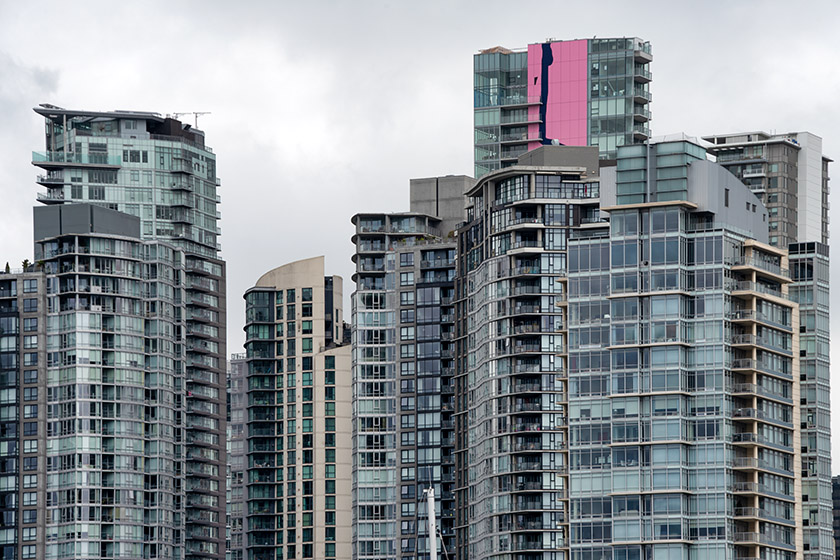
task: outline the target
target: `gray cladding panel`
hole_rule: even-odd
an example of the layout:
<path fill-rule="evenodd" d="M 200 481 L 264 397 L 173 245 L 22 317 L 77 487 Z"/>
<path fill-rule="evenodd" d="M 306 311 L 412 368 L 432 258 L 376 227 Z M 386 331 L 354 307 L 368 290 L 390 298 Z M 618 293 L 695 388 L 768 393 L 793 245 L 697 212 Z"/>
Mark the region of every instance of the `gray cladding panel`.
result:
<path fill-rule="evenodd" d="M 140 238 L 140 218 L 103 207 L 86 204 L 68 204 L 70 205 L 34 207 L 34 241 L 38 241 L 64 234 L 82 234 L 95 233 Z"/>
<path fill-rule="evenodd" d="M 34 241 L 38 241 L 60 235 L 61 231 L 61 206 L 39 206 L 33 208 L 33 223 Z"/>

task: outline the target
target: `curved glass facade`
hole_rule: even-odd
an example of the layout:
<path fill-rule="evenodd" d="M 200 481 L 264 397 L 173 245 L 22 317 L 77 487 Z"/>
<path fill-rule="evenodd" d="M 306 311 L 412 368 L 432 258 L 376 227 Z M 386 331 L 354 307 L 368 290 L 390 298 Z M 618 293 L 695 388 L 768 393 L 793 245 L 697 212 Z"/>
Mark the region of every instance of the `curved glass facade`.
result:
<path fill-rule="evenodd" d="M 183 448 L 185 405 L 183 397 L 184 375 L 180 360 L 184 343 L 184 252 L 168 245 L 121 237 L 65 234 L 37 242 L 47 279 L 47 375 L 46 488 L 46 558 L 142 558 L 150 555 L 173 556 L 179 554 L 183 543 L 185 462 L 187 458 Z"/>

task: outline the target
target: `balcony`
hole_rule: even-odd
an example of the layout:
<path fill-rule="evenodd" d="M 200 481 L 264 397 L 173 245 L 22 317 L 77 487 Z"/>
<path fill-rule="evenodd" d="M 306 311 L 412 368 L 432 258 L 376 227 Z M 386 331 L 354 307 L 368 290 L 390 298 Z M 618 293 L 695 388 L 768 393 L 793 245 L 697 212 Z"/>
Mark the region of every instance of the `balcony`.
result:
<path fill-rule="evenodd" d="M 634 68 L 634 76 L 633 74 L 634 81 L 641 83 L 647 83 L 652 81 L 652 73 L 648 69 L 646 65 L 636 65 Z"/>
<path fill-rule="evenodd" d="M 785 280 L 790 280 L 790 274 L 788 270 L 782 269 L 780 265 L 773 262 L 769 262 L 765 260 L 753 258 L 744 258 L 733 263 L 733 268 L 749 268 L 756 269 L 760 272 L 765 272 L 777 277 L 780 277 Z"/>
<path fill-rule="evenodd" d="M 542 139 L 538 137 L 530 137 L 526 131 L 522 133 L 508 134 L 502 134 L 500 137 L 500 142 L 504 144 L 505 143 L 515 143 L 538 142 L 542 140 Z"/>
<path fill-rule="evenodd" d="M 39 191 L 36 196 L 38 201 L 47 204 L 52 204 L 63 203 L 65 200 L 65 198 L 63 190 L 59 188 L 60 189 L 51 189 L 44 193 Z"/>
<path fill-rule="evenodd" d="M 651 120 L 651 112 L 643 105 L 633 105 L 633 116 L 635 121 L 640 122 L 645 122 Z"/>
<path fill-rule="evenodd" d="M 792 398 L 779 393 L 773 392 L 764 387 L 763 386 L 751 383 L 742 383 L 733 385 L 733 395 L 742 395 L 746 394 L 759 396 L 783 402 L 787 404 L 792 404 L 793 402 Z"/>
<path fill-rule="evenodd" d="M 44 168 L 63 167 L 92 167 L 119 168 L 121 165 L 121 156 L 111 156 L 107 154 L 83 154 L 75 152 L 32 152 L 32 163 L 37 166 Z"/>
<path fill-rule="evenodd" d="M 650 63 L 653 59 L 651 52 L 650 43 L 642 43 L 636 46 L 639 47 L 634 50 L 634 58 L 637 63 Z"/>
<path fill-rule="evenodd" d="M 421 260 L 420 265 L 421 269 L 440 268 L 449 268 L 455 266 L 455 259 L 443 258 L 435 258 L 437 259 Z"/>
<path fill-rule="evenodd" d="M 172 162 L 171 169 L 173 172 L 177 172 L 190 174 L 194 174 L 195 170 L 192 160 L 182 159 L 173 159 Z"/>
<path fill-rule="evenodd" d="M 524 115 L 519 113 L 513 114 L 505 114 L 501 115 L 500 124 L 504 125 L 523 124 L 536 124 L 542 122 L 538 112 L 534 111 L 535 114 Z"/>
<path fill-rule="evenodd" d="M 36 182 L 42 185 L 50 186 L 53 185 L 61 185 L 65 184 L 64 174 L 60 171 L 56 171 L 48 174 L 49 175 L 41 175 L 37 176 Z"/>
<path fill-rule="evenodd" d="M 734 284 L 732 288 L 732 292 L 756 292 L 781 298 L 784 297 L 780 287 L 771 286 L 767 284 L 748 281 L 742 281 Z"/>
<path fill-rule="evenodd" d="M 650 137 L 650 129 L 647 125 L 639 124 L 633 124 L 633 135 L 641 139 L 645 139 Z"/>
<path fill-rule="evenodd" d="M 640 104 L 644 104 L 652 102 L 652 96 L 650 92 L 642 88 L 636 87 L 633 91 L 633 99 L 634 103 Z"/>

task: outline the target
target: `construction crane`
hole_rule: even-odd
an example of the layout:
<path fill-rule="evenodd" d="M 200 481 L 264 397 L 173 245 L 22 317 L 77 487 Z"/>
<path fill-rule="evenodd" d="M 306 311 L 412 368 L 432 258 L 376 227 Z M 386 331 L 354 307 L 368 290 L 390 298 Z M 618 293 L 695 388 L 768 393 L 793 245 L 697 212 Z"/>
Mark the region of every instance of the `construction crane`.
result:
<path fill-rule="evenodd" d="M 177 112 L 173 114 L 174 118 L 179 119 L 181 115 L 190 115 L 190 114 L 194 115 L 194 127 L 198 130 L 198 118 L 199 116 L 211 114 L 211 112 Z"/>

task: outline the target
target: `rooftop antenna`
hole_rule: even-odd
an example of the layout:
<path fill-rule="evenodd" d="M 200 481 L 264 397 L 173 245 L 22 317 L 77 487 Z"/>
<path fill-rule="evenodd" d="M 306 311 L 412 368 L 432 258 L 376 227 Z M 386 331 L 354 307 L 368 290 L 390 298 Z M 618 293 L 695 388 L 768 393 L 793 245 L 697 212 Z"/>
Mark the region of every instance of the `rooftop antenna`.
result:
<path fill-rule="evenodd" d="M 173 114 L 174 118 L 179 119 L 181 115 L 187 115 L 191 114 L 194 115 L 194 127 L 198 130 L 198 118 L 199 116 L 211 114 L 211 112 L 177 112 Z"/>

